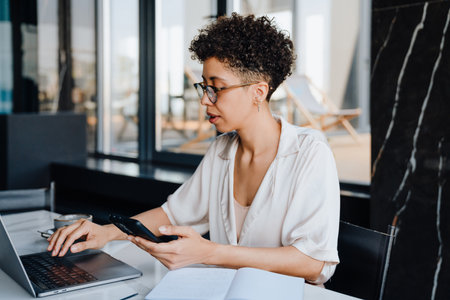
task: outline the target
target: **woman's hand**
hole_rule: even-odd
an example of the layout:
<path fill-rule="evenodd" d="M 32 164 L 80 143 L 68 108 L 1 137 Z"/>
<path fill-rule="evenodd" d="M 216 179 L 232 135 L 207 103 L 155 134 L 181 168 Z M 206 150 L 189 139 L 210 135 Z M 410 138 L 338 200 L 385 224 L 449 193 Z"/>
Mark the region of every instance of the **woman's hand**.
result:
<path fill-rule="evenodd" d="M 96 249 L 101 248 L 109 241 L 120 238 L 124 239 L 126 235 L 113 225 L 109 225 L 101 226 L 83 219 L 82 219 L 72 224 L 58 229 L 53 235 L 48 238 L 49 244 L 47 250 L 52 252 L 52 256 L 64 256 L 69 249 L 69 246 L 72 253 L 80 252 L 87 249 Z M 74 242 L 84 236 L 85 241 L 76 243 L 72 246 Z"/>
<path fill-rule="evenodd" d="M 205 239 L 193 229 L 187 226 L 178 226 L 167 225 L 159 227 L 159 231 L 165 235 L 176 235 L 180 237 L 178 239 L 167 243 L 155 243 L 139 237 L 129 236 L 128 239 L 142 249 L 156 258 L 170 270 L 180 268 L 188 265 L 200 263 L 209 264 L 209 261 L 214 254 L 216 244 L 210 241 Z"/>

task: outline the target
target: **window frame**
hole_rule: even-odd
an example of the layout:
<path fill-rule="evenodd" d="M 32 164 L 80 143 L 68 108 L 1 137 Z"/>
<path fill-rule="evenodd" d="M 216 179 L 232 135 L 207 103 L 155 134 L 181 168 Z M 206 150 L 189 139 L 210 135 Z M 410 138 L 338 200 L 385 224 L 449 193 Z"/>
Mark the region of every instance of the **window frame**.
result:
<path fill-rule="evenodd" d="M 182 153 L 177 153 L 165 151 L 157 151 L 155 146 L 156 144 L 156 94 L 155 90 L 156 74 L 156 53 L 155 46 L 156 26 L 155 22 L 156 16 L 155 1 L 139 0 L 139 64 L 140 70 L 139 107 L 138 112 L 139 122 L 138 145 L 138 162 L 150 162 L 168 164 L 174 164 L 188 166 L 197 166 L 203 158 L 202 155 Z M 218 14 L 211 17 L 215 17 L 227 14 L 227 0 L 217 0 L 213 5 Z"/>

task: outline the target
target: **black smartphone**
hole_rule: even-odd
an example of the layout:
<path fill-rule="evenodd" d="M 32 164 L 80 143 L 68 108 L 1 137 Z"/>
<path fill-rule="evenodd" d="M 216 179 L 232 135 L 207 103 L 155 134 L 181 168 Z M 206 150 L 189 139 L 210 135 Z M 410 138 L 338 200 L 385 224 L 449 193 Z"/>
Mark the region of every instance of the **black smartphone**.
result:
<path fill-rule="evenodd" d="M 138 236 L 153 242 L 158 243 L 167 242 L 178 239 L 178 236 L 172 235 L 165 235 L 157 237 L 147 228 L 138 220 L 117 215 L 110 215 L 109 220 L 123 232 L 129 235 Z"/>

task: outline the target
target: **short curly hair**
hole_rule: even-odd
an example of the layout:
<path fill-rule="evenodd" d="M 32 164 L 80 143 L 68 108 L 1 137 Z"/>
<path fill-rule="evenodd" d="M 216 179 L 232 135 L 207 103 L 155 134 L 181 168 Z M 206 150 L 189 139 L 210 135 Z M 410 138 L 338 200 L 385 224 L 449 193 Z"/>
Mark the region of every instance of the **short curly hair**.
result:
<path fill-rule="evenodd" d="M 243 80 L 265 80 L 269 85 L 269 91 L 266 99 L 269 101 L 272 94 L 276 89 L 292 72 L 293 63 L 295 59 L 293 48 L 293 43 L 287 34 L 277 29 L 272 19 L 265 16 L 257 18 L 253 15 L 242 16 L 234 13 L 229 17 L 220 17 L 215 21 L 204 28 L 199 30 L 199 34 L 192 41 L 189 49 L 192 53 L 192 58 L 203 62 L 208 59 L 213 57 L 224 63 Z"/>

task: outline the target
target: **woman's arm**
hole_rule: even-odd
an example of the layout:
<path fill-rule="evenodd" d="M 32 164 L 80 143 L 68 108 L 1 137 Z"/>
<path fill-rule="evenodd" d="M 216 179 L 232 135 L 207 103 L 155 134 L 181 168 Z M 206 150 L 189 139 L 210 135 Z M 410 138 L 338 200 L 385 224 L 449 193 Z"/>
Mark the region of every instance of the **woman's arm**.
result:
<path fill-rule="evenodd" d="M 160 236 L 161 234 L 159 230 L 159 227 L 163 225 L 171 225 L 171 223 L 167 215 L 162 208 L 163 207 L 157 207 L 157 208 L 146 211 L 132 217 L 133 219 L 137 219 L 138 220 L 153 233 L 157 236 Z"/>
<path fill-rule="evenodd" d="M 115 240 L 126 239 L 127 235 L 121 231 L 115 226 L 111 224 L 101 226 L 86 220 L 79 220 L 79 221 L 69 226 L 60 228 L 48 239 L 49 243 L 47 250 L 52 252 L 53 257 L 55 255 L 64 256 L 70 248 L 71 252 L 80 252 L 84 250 L 94 248 L 96 249 L 101 248 L 110 241 Z M 144 212 L 133 217 L 140 221 L 156 235 L 161 235 L 158 229 L 161 225 L 166 225 L 171 224 L 169 219 L 161 207 L 160 207 Z M 72 245 L 75 241 L 84 236 L 86 240 Z"/>
<path fill-rule="evenodd" d="M 292 246 L 273 248 L 256 248 L 236 246 L 217 244 L 203 238 L 196 232 L 192 228 L 183 226 L 163 226 L 158 230 L 162 233 L 168 235 L 178 235 L 180 239 L 166 243 L 157 244 L 138 237 L 128 239 L 159 260 L 170 269 L 176 269 L 187 265 L 200 263 L 202 264 L 223 266 L 231 268 L 252 267 L 288 275 L 302 277 L 310 281 L 317 279 L 321 272 L 324 262 L 316 260 L 304 254 Z"/>
<path fill-rule="evenodd" d="M 302 253 L 295 247 L 291 246 L 272 248 L 258 248 L 234 246 L 229 245 L 215 244 L 214 251 L 217 253 L 204 263 L 208 264 L 217 265 L 232 268 L 251 267 L 292 276 L 302 277 L 309 281 L 315 281 L 319 276 L 325 263 L 312 258 Z"/>

